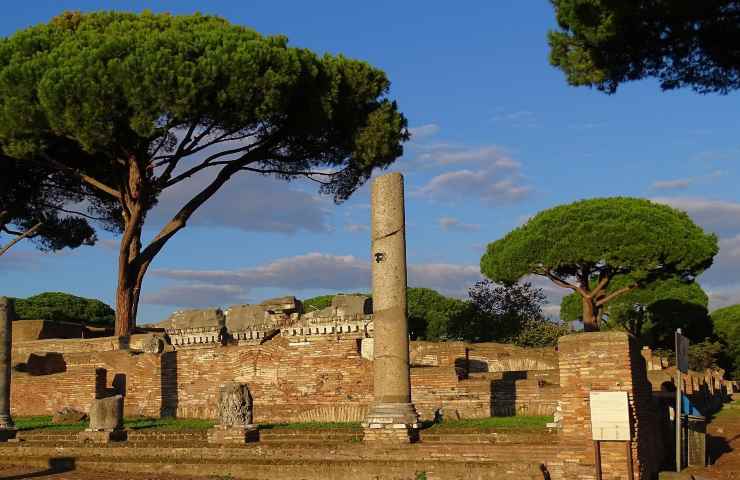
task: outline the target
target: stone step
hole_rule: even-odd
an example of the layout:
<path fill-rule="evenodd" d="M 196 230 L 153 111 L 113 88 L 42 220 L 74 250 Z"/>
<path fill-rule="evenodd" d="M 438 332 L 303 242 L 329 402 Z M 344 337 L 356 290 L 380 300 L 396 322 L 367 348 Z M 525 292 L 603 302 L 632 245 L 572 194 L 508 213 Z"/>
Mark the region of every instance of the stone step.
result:
<path fill-rule="evenodd" d="M 306 443 L 321 442 L 348 442 L 361 441 L 363 436 L 363 432 L 358 430 L 352 431 L 338 431 L 334 430 L 322 431 L 314 431 L 306 432 L 298 430 L 261 430 L 260 433 L 259 441 L 266 443 L 283 443 L 302 442 Z"/>
<path fill-rule="evenodd" d="M 69 470 L 120 472 L 149 474 L 153 472 L 186 475 L 209 476 L 255 480 L 345 480 L 349 478 L 356 480 L 375 480 L 379 478 L 418 478 L 422 471 L 429 478 L 442 478 L 452 480 L 542 480 L 543 474 L 539 464 L 522 462 L 480 462 L 443 460 L 439 461 L 401 461 L 385 459 L 281 459 L 245 459 L 234 456 L 228 460 L 188 461 L 171 462 L 156 458 L 118 459 L 114 461 L 99 457 L 66 457 L 32 456 L 12 459 L 0 458 L 0 464 L 24 465 L 43 469 L 53 464 Z"/>

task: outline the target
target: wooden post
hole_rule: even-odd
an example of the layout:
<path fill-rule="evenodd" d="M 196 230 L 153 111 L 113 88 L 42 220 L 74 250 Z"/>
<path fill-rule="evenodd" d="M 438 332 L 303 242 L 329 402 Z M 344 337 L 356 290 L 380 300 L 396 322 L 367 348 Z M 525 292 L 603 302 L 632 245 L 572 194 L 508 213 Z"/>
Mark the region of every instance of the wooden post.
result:
<path fill-rule="evenodd" d="M 632 455 L 632 446 L 631 441 L 627 440 L 626 445 L 627 465 L 628 471 L 628 480 L 634 480 L 633 462 Z"/>
<path fill-rule="evenodd" d="M 600 451 L 600 441 L 596 440 L 594 441 L 595 463 L 596 480 L 602 480 L 601 454 Z"/>

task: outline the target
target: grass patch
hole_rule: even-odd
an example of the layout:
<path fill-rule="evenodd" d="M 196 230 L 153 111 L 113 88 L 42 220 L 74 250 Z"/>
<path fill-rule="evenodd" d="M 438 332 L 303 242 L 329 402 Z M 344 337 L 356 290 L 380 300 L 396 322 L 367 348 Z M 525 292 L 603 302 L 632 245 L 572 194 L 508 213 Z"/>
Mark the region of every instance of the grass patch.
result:
<path fill-rule="evenodd" d="M 57 425 L 52 423 L 52 416 L 29 416 L 27 417 L 15 417 L 13 418 L 16 428 L 21 431 L 34 430 L 41 430 L 39 429 L 58 431 L 79 431 L 85 429 L 88 425 L 87 421 L 74 424 Z"/>
<path fill-rule="evenodd" d="M 721 417 L 727 418 L 728 417 L 740 417 L 740 400 L 736 400 L 726 404 L 721 408 L 721 410 L 714 415 L 714 418 Z"/>
<path fill-rule="evenodd" d="M 129 429 L 136 430 L 148 429 L 172 431 L 183 430 L 204 430 L 212 427 L 216 422 L 212 420 L 202 419 L 151 418 L 126 418 L 124 421 L 124 427 Z M 88 425 L 87 421 L 74 424 L 64 425 L 57 425 L 52 423 L 52 416 L 33 416 L 29 417 L 15 417 L 14 421 L 18 430 L 24 431 L 33 430 L 64 431 L 77 431 L 84 430 Z"/>
<path fill-rule="evenodd" d="M 206 430 L 212 428 L 215 424 L 215 420 L 205 419 L 181 419 L 169 417 L 163 418 L 138 418 L 124 419 L 124 427 L 130 429 L 135 430 L 150 429 L 171 431 L 188 430 Z"/>
<path fill-rule="evenodd" d="M 361 429 L 361 422 L 306 422 L 304 423 L 288 423 L 266 424 L 259 424 L 260 430 L 280 429 L 305 430 L 346 430 Z"/>
<path fill-rule="evenodd" d="M 539 428 L 545 429 L 546 423 L 554 421 L 551 416 L 508 416 L 506 417 L 493 417 L 474 419 L 464 419 L 444 422 L 432 425 L 430 428 L 435 429 L 458 429 L 462 428 L 473 429 L 511 429 L 522 428 L 526 429 Z"/>

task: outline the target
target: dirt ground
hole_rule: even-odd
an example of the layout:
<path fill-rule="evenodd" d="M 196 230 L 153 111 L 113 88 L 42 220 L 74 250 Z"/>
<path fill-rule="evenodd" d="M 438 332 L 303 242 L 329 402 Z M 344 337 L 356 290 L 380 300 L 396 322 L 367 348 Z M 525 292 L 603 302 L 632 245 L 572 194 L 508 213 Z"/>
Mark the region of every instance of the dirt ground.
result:
<path fill-rule="evenodd" d="M 139 473 L 135 474 L 129 474 L 118 472 L 97 472 L 76 470 L 66 471 L 64 467 L 56 467 L 45 469 L 26 467 L 17 467 L 0 465 L 0 480 L 42 479 L 55 480 L 109 480 L 113 479 L 120 480 L 213 480 L 220 478 L 215 476 L 207 477 L 181 476 L 175 476 L 167 474 L 143 474 Z"/>
<path fill-rule="evenodd" d="M 740 404 L 732 405 L 732 411 L 722 412 L 713 420 L 708 429 L 708 446 L 710 458 L 713 463 L 710 467 L 702 469 L 694 469 L 688 470 L 698 478 L 729 480 L 740 480 Z"/>

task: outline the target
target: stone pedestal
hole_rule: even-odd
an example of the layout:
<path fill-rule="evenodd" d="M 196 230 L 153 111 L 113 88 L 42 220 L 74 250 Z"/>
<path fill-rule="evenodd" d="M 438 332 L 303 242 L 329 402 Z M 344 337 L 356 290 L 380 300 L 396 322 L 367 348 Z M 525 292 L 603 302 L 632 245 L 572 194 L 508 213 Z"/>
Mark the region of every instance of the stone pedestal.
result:
<path fill-rule="evenodd" d="M 123 395 L 112 396 L 93 400 L 89 410 L 89 427 L 84 431 L 79 433 L 78 438 L 80 441 L 105 444 L 114 441 L 125 441 L 127 438 L 127 433 L 123 428 Z"/>
<path fill-rule="evenodd" d="M 14 303 L 12 299 L 4 297 L 0 297 L 0 443 L 15 438 L 16 432 L 10 411 L 11 367 L 12 331 L 12 322 L 15 317 Z"/>
<path fill-rule="evenodd" d="M 213 428 L 208 430 L 207 434 L 209 443 L 213 444 L 230 445 L 228 444 L 238 445 L 242 445 L 249 442 L 259 441 L 259 432 L 256 425 L 252 425 L 237 427 L 239 426 L 231 427 L 218 425 Z"/>
<path fill-rule="evenodd" d="M 127 439 L 127 430 L 121 430 L 106 431 L 98 430 L 89 430 L 89 429 L 78 433 L 78 440 L 82 442 L 86 442 L 100 444 L 106 444 L 111 442 L 126 441 Z"/>
<path fill-rule="evenodd" d="M 231 382 L 221 385 L 219 392 L 219 403 L 218 407 L 219 417 L 219 424 L 208 431 L 208 442 L 214 444 L 242 444 L 260 439 L 257 426 L 253 424 L 253 401 L 247 385 L 241 383 Z"/>
<path fill-rule="evenodd" d="M 419 426 L 418 413 L 411 402 L 407 308 L 407 283 L 405 237 L 405 221 L 403 176 L 399 173 L 392 173 L 377 178 L 372 185 L 372 246 L 371 253 L 374 326 L 374 401 L 363 424 L 365 441 L 379 441 L 408 442 L 417 440 Z"/>

